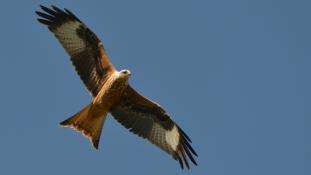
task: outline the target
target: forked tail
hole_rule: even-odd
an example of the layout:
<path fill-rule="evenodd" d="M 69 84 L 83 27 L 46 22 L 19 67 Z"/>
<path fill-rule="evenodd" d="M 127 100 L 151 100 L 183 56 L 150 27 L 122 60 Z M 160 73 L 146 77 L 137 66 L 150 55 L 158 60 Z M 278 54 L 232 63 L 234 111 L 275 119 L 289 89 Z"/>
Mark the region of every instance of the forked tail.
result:
<path fill-rule="evenodd" d="M 84 107 L 81 111 L 77 113 L 73 116 L 60 123 L 61 127 L 69 127 L 79 132 L 80 132 L 90 140 L 95 149 L 98 149 L 98 146 L 102 129 L 106 118 L 107 111 L 104 111 L 95 107 L 94 107 L 91 102 L 90 104 Z"/>

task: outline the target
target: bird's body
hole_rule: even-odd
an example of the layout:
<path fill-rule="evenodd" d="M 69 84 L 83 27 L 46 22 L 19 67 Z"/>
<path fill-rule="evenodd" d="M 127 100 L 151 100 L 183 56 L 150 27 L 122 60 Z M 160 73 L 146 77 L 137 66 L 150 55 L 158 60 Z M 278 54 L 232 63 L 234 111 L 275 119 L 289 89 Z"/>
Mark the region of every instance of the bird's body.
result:
<path fill-rule="evenodd" d="M 99 38 L 78 18 L 73 13 L 66 9 L 62 10 L 54 6 L 50 9 L 41 5 L 43 12 L 35 12 L 41 17 L 37 20 L 43 24 L 48 26 L 48 28 L 56 37 L 70 56 L 72 62 L 81 79 L 91 94 L 93 98 L 92 102 L 70 118 L 60 123 L 61 126 L 70 127 L 84 134 L 91 142 L 97 150 L 101 133 L 107 114 L 109 113 L 126 128 L 130 131 L 139 136 L 146 139 L 169 154 L 176 160 L 178 160 L 182 168 L 186 165 L 189 168 L 188 158 L 196 165 L 196 162 L 192 155 L 198 156 L 190 144 L 191 140 L 179 126 L 171 119 L 169 114 L 158 104 L 142 96 L 131 87 L 128 82 L 131 72 L 127 70 L 118 71 L 111 63 Z"/>
<path fill-rule="evenodd" d="M 64 121 L 60 123 L 61 126 L 70 127 L 74 129 L 83 133 L 92 143 L 95 148 L 98 148 L 99 141 L 101 133 L 102 128 L 108 113 L 114 105 L 118 104 L 122 97 L 124 92 L 128 85 L 128 79 L 130 75 L 130 71 L 124 70 L 119 72 L 118 71 L 114 71 L 111 76 L 109 76 L 98 93 L 96 97 L 94 97 L 92 102 L 75 115 Z"/>
<path fill-rule="evenodd" d="M 128 70 L 118 72 L 114 72 L 104 84 L 103 86 L 96 97 L 93 100 L 93 105 L 98 105 L 101 107 L 99 108 L 109 109 L 116 103 L 119 101 L 122 95 L 128 84 L 128 79 L 130 75 L 130 73 Z"/>

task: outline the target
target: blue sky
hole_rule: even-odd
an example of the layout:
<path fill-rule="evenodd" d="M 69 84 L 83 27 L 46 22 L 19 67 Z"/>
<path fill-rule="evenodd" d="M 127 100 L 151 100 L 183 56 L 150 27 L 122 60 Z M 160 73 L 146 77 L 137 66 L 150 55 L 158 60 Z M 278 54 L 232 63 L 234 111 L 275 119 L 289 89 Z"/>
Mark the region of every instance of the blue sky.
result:
<path fill-rule="evenodd" d="M 165 174 L 207 174 L 220 175 L 235 174 L 239 175 L 260 174 L 311 174 L 311 118 L 311 84 L 310 80 L 311 70 L 311 2 L 306 0 L 288 1 L 267 0 L 255 1 L 251 0 L 171 1 L 118 1 L 108 1 L 26 1 L 2 1 L 0 8 L 1 32 L 0 77 L 2 81 L 0 95 L 1 114 L 0 131 L 1 144 L 0 155 L 0 174 L 148 174 L 152 175 Z M 85 105 L 90 102 L 91 98 L 74 70 L 67 55 L 51 33 L 36 21 L 35 11 L 39 9 L 40 4 L 69 8 L 101 38 L 114 65 L 119 69 L 130 69 L 132 73 L 130 84 L 143 94 L 162 105 L 193 140 L 193 146 L 199 154 L 197 167 L 193 167 L 190 171 L 180 170 L 178 163 L 159 149 L 129 132 L 111 117 L 106 121 L 101 139 L 99 151 L 93 150 L 87 139 L 69 129 L 59 128 L 58 123 L 77 112 Z"/>

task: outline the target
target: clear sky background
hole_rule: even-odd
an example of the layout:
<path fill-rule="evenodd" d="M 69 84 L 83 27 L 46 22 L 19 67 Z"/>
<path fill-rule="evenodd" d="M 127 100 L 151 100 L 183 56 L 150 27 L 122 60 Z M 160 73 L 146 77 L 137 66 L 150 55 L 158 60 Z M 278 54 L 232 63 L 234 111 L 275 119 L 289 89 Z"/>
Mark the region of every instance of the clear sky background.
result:
<path fill-rule="evenodd" d="M 204 0 L 148 1 L 106 0 L 99 1 L 1 1 L 0 10 L 1 29 L 0 36 L 0 74 L 1 84 L 0 99 L 1 111 L 0 134 L 0 174 L 74 174 L 78 175 L 93 174 L 140 174 L 157 175 L 162 174 L 229 175 L 273 175 L 277 174 L 288 175 L 296 174 L 303 175 L 311 174 L 311 107 L 310 79 L 311 71 L 311 3 L 307 0 L 288 1 L 284 0 Z M 113 64 L 119 69 L 129 69 L 133 72 L 129 83 L 143 94 L 162 105 L 193 140 L 193 146 L 199 155 L 197 167 L 193 167 L 190 171 L 180 169 L 179 164 L 159 149 L 129 132 L 111 117 L 106 121 L 101 139 L 99 151 L 93 150 L 88 140 L 72 130 L 58 127 L 58 123 L 77 112 L 85 105 L 90 102 L 91 98 L 73 68 L 66 53 L 48 29 L 37 22 L 35 12 L 40 4 L 57 6 L 70 9 L 96 33 L 103 41 Z"/>

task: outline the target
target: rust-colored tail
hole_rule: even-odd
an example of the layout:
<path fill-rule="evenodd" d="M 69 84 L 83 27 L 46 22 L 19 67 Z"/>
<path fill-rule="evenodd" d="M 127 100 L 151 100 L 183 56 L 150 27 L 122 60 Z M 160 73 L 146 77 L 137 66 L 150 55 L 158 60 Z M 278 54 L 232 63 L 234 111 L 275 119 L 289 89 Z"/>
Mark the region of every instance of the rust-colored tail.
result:
<path fill-rule="evenodd" d="M 90 140 L 95 149 L 98 149 L 98 146 L 102 129 L 106 118 L 107 112 L 100 109 L 98 109 L 90 103 L 90 104 L 84 107 L 81 111 L 77 113 L 73 116 L 60 123 L 61 126 L 65 127 L 69 127 L 79 132 L 80 132 Z"/>

